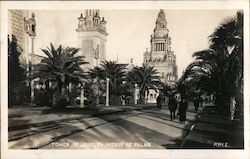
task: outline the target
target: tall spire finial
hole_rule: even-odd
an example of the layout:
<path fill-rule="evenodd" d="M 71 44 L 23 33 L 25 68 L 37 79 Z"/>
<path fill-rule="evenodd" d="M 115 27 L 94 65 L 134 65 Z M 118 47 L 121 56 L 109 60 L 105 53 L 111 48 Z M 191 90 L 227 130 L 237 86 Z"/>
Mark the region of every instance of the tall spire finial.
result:
<path fill-rule="evenodd" d="M 79 18 L 77 19 L 79 20 L 83 20 L 84 18 L 83 19 L 83 14 L 81 13 Z"/>
<path fill-rule="evenodd" d="M 167 24 L 167 20 L 166 20 L 164 11 L 161 9 L 158 14 L 157 20 L 156 21 L 156 25 L 154 31 L 154 36 L 157 37 L 165 37 L 168 33 Z"/>
<path fill-rule="evenodd" d="M 163 9 L 160 9 L 160 12 L 158 13 L 158 17 L 164 19 L 165 19 L 165 14 Z"/>

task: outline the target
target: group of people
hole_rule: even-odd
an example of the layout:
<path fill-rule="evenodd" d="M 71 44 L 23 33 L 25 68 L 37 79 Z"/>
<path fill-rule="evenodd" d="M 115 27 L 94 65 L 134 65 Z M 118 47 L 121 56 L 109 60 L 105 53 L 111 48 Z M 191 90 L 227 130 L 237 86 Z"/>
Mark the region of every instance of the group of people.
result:
<path fill-rule="evenodd" d="M 178 109 L 178 113 L 177 115 L 179 115 L 179 119 L 180 123 L 185 123 L 186 118 L 186 114 L 188 106 L 188 104 L 185 97 L 181 97 L 181 98 L 180 102 L 177 102 L 176 97 L 175 99 L 174 95 L 170 95 L 169 98 L 168 102 L 168 106 L 170 111 L 170 119 L 172 120 L 176 118 L 176 113 L 177 107 Z M 161 106 L 162 100 L 163 99 L 162 95 L 159 95 L 157 98 L 157 105 L 158 111 L 161 110 Z"/>

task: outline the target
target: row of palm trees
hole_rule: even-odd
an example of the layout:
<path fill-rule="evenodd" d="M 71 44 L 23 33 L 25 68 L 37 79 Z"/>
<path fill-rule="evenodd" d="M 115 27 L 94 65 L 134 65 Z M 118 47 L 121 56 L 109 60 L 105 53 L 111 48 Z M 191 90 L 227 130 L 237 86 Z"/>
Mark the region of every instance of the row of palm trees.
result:
<path fill-rule="evenodd" d="M 119 64 L 115 61 L 103 61 L 101 65 L 93 68 L 89 70 L 83 70 L 82 64 L 83 65 L 88 63 L 84 61 L 84 56 L 77 55 L 79 49 L 75 48 L 68 47 L 64 48 L 60 45 L 57 49 L 51 43 L 50 48 L 42 49 L 46 56 L 42 59 L 40 63 L 34 66 L 32 73 L 31 79 L 35 79 L 36 83 L 43 84 L 50 88 L 53 92 L 53 100 L 52 105 L 55 106 L 66 102 L 61 100 L 66 100 L 69 96 L 69 89 L 72 88 L 72 84 L 75 88 L 84 84 L 87 94 L 86 96 L 93 99 L 94 103 L 92 104 L 99 104 L 101 98 L 105 95 L 106 91 L 106 78 L 109 78 L 110 82 L 110 88 L 109 88 L 111 103 L 115 105 L 120 104 L 120 100 L 122 96 L 133 97 L 134 92 L 135 88 L 135 84 L 137 84 L 139 89 L 140 95 L 139 101 L 145 102 L 145 94 L 151 89 L 158 89 L 161 85 L 160 78 L 156 70 L 152 67 L 144 65 L 140 67 L 134 67 L 131 71 L 126 68 L 127 64 Z"/>
<path fill-rule="evenodd" d="M 52 104 L 57 105 L 59 101 L 59 99 L 65 99 L 67 94 L 66 91 L 70 83 L 75 84 L 79 84 L 83 82 L 80 80 L 86 76 L 80 66 L 86 63 L 83 56 L 75 56 L 79 50 L 79 49 L 67 47 L 68 48 L 62 48 L 61 44 L 57 49 L 51 44 L 50 48 L 44 49 L 42 49 L 46 56 L 42 60 L 39 64 L 35 65 L 33 70 L 32 71 L 31 79 L 36 79 L 36 82 L 40 84 L 46 84 L 47 89 L 49 86 L 53 91 L 53 100 Z"/>
<path fill-rule="evenodd" d="M 243 47 L 243 13 L 238 11 L 236 16 L 227 19 L 219 25 L 209 37 L 209 47 L 210 48 L 193 53 L 193 57 L 195 57 L 195 61 L 190 64 L 186 69 L 182 76 L 178 82 L 178 89 L 182 92 L 187 93 L 191 90 L 197 91 L 201 93 L 213 94 L 215 97 L 215 104 L 218 111 L 222 113 L 226 114 L 230 113 L 230 102 L 233 97 L 236 101 L 237 109 L 241 110 L 243 103 Z"/>
<path fill-rule="evenodd" d="M 76 86 L 85 83 L 88 89 L 88 93 L 91 94 L 95 101 L 95 104 L 99 104 L 100 99 L 106 93 L 106 78 L 110 78 L 110 88 L 111 104 L 120 104 L 120 97 L 124 95 L 132 97 L 135 88 L 135 84 L 137 84 L 139 89 L 139 101 L 144 104 L 146 95 L 149 91 L 149 89 L 154 89 L 165 88 L 161 82 L 157 72 L 153 67 L 143 65 L 140 67 L 135 67 L 131 70 L 127 70 L 125 64 L 119 64 L 115 61 L 104 61 L 101 65 L 89 70 L 83 70 L 81 66 L 85 64 L 84 56 L 76 56 L 79 49 L 59 46 L 56 50 L 52 44 L 49 48 L 41 50 L 47 55 L 34 69 L 32 75 L 32 79 L 38 79 L 37 82 L 46 84 L 50 83 L 50 87 L 53 91 L 53 105 L 57 105 L 59 97 L 67 96 L 68 89 L 71 84 Z M 209 48 L 204 50 L 193 53 L 196 60 L 189 65 L 177 83 L 176 91 L 180 92 L 184 97 L 197 91 L 200 93 L 213 94 L 215 97 L 215 104 L 220 112 L 229 113 L 230 98 L 235 98 L 239 109 L 242 105 L 243 85 L 243 12 L 238 12 L 236 16 L 228 19 L 215 29 L 215 30 L 209 37 Z"/>

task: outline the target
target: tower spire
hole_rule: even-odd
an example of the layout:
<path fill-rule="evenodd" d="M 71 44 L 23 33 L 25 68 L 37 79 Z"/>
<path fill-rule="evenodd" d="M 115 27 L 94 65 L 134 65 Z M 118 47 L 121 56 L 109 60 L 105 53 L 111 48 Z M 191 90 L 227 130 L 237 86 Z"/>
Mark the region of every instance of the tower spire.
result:
<path fill-rule="evenodd" d="M 168 34 L 167 23 L 166 16 L 163 10 L 161 9 L 158 14 L 158 16 L 156 20 L 156 25 L 154 29 L 154 36 L 157 37 L 164 37 Z"/>
<path fill-rule="evenodd" d="M 165 11 L 161 9 L 158 13 L 156 20 L 155 26 L 150 42 L 150 49 L 149 53 L 146 49 L 146 51 L 143 55 L 144 59 L 144 63 L 145 65 L 154 66 L 155 69 L 160 72 L 159 76 L 161 76 L 161 81 L 164 83 L 169 84 L 173 84 L 173 83 L 177 78 L 176 67 L 177 69 L 176 62 L 176 56 L 175 56 L 173 51 L 171 51 L 171 39 L 169 35 L 169 31 L 167 27 L 167 21 L 166 16 L 164 12 Z M 170 65 L 171 65 L 171 69 L 168 69 Z"/>

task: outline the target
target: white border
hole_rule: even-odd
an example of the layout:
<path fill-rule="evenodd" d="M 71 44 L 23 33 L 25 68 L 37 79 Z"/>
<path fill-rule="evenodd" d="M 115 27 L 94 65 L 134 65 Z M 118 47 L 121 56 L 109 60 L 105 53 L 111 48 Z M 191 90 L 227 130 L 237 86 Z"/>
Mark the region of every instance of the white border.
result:
<path fill-rule="evenodd" d="M 250 87 L 249 82 L 249 61 L 250 63 L 249 53 L 249 2 L 246 0 L 242 1 L 170 1 L 166 2 L 160 1 L 117 1 L 119 2 L 111 1 L 92 1 L 94 2 L 87 1 L 83 2 L 77 1 L 40 1 L 34 2 L 30 1 L 16 2 L 12 1 L 6 2 L 0 2 L 1 6 L 1 82 L 1 143 L 2 159 L 30 159 L 28 158 L 37 159 L 35 158 L 43 159 L 58 158 L 63 159 L 70 158 L 74 159 L 93 158 L 100 158 L 104 159 L 107 158 L 111 159 L 116 158 L 126 159 L 130 158 L 137 159 L 146 158 L 144 159 L 166 158 L 205 159 L 233 159 L 237 158 L 246 159 L 249 157 L 249 90 Z M 245 135 L 244 150 L 8 150 L 8 146 L 7 133 L 8 126 L 7 86 L 7 54 L 7 9 L 28 9 L 32 10 L 36 9 L 47 10 L 65 10 L 102 9 L 181 9 L 185 10 L 190 9 L 196 10 L 205 9 L 244 9 L 244 87 L 244 133 Z"/>

